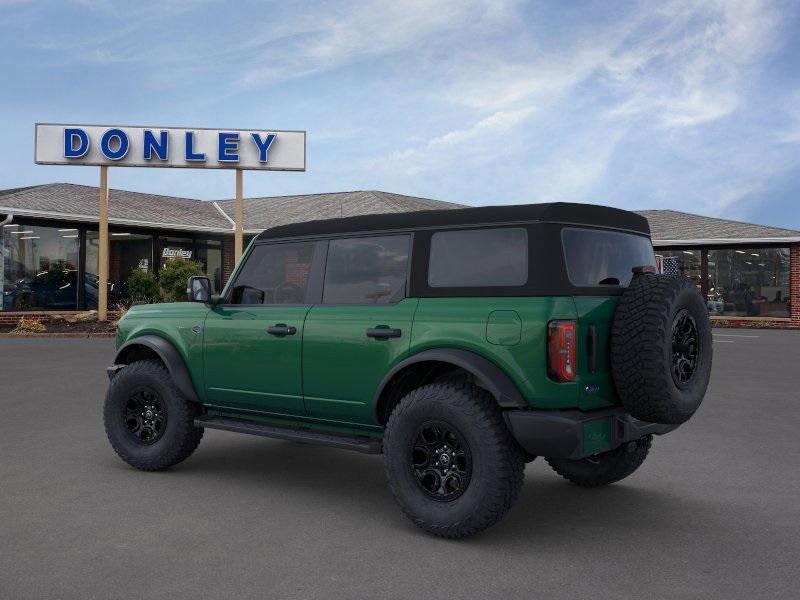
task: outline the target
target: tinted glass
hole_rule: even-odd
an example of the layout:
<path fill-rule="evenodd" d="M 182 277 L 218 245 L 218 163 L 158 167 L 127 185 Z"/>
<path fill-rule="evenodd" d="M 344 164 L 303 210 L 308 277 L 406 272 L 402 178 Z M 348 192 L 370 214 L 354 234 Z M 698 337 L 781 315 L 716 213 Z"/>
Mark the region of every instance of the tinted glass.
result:
<path fill-rule="evenodd" d="M 331 240 L 329 247 L 324 285 L 323 302 L 333 304 L 340 303 L 383 304 L 400 299 L 405 291 L 410 239 L 407 235 Z"/>
<path fill-rule="evenodd" d="M 528 243 L 527 230 L 520 228 L 496 228 L 440 232 L 432 235 L 429 265 L 428 282 L 431 287 L 466 287 L 523 286 L 528 280 Z"/>
<path fill-rule="evenodd" d="M 235 304 L 250 304 L 263 302 L 265 304 L 304 304 L 315 243 L 309 242 L 256 246 L 247 258 L 234 284 L 231 302 Z"/>
<path fill-rule="evenodd" d="M 632 268 L 638 266 L 655 266 L 655 256 L 649 238 L 637 235 L 608 231 L 585 229 L 563 229 L 562 236 L 564 252 L 569 280 L 576 286 L 628 286 L 632 277 Z"/>
<path fill-rule="evenodd" d="M 707 305 L 711 314 L 725 316 L 787 318 L 791 317 L 790 304 L 790 249 L 786 248 L 722 248 L 708 250 L 708 292 Z"/>
<path fill-rule="evenodd" d="M 77 286 L 77 268 L 79 252 L 78 230 L 73 228 L 46 227 L 17 224 L 8 224 L 0 228 L 0 297 L 2 301 L 0 308 L 8 310 L 46 309 L 73 310 L 77 308 L 78 293 Z"/>

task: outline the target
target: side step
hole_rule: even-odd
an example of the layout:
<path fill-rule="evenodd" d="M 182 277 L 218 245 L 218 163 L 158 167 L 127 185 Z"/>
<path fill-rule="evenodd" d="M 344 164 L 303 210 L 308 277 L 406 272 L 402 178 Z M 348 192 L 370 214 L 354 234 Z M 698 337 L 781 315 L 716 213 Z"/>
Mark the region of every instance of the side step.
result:
<path fill-rule="evenodd" d="M 381 454 L 382 446 L 379 441 L 363 436 L 351 436 L 331 434 L 301 429 L 276 426 L 258 422 L 239 419 L 220 417 L 201 417 L 194 420 L 195 426 L 256 435 L 315 445 L 319 445 L 351 450 L 369 454 Z"/>

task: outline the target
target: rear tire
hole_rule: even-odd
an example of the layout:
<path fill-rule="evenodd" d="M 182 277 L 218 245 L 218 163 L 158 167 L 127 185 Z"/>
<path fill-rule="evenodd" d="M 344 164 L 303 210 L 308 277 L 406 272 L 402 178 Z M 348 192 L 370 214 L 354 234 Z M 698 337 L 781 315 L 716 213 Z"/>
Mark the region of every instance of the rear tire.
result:
<path fill-rule="evenodd" d="M 594 456 L 577 460 L 546 458 L 547 463 L 552 467 L 554 471 L 572 483 L 584 487 L 599 487 L 611 484 L 626 478 L 638 469 L 647 457 L 652 441 L 652 436 L 648 435 L 638 440 L 627 443 L 614 450 Z"/>
<path fill-rule="evenodd" d="M 401 400 L 392 413 L 386 427 L 383 444 L 385 472 L 392 494 L 406 516 L 419 527 L 431 534 L 446 538 L 460 538 L 474 534 L 498 522 L 508 511 L 518 497 L 524 479 L 524 456 L 521 449 L 509 434 L 495 401 L 488 392 L 465 380 L 450 380 L 431 384 L 415 389 Z"/>
<path fill-rule="evenodd" d="M 700 292 L 688 278 L 648 274 L 636 274 L 621 298 L 615 314 L 611 337 L 611 357 L 612 373 L 616 389 L 622 403 L 635 418 L 645 421 L 664 424 L 680 424 L 688 420 L 700 406 L 709 382 L 712 364 L 712 338 L 710 321 L 707 308 Z"/>
<path fill-rule="evenodd" d="M 142 360 L 131 363 L 116 374 L 110 383 L 104 406 L 104 423 L 107 436 L 116 453 L 128 464 L 140 470 L 153 471 L 166 469 L 188 458 L 198 446 L 205 430 L 194 426 L 194 418 L 200 414 L 200 406 L 185 399 L 174 384 L 168 371 L 159 360 Z"/>

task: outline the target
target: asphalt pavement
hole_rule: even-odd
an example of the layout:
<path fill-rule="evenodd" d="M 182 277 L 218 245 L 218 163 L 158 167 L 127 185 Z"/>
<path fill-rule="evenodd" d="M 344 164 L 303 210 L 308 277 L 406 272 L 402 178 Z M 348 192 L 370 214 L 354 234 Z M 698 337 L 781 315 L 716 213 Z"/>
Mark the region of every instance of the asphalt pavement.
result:
<path fill-rule="evenodd" d="M 639 471 L 625 481 L 599 490 L 583 490 L 561 480 L 540 459 L 528 466 L 521 499 L 503 522 L 482 534 L 463 541 L 443 541 L 426 535 L 402 518 L 385 485 L 380 457 L 209 430 L 195 455 L 166 473 L 140 473 L 115 456 L 102 431 L 101 406 L 107 383 L 103 367 L 113 359 L 111 339 L 0 339 L 0 599 L 273 598 L 277 599 L 570 598 L 724 599 L 797 598 L 800 588 L 800 331 L 715 330 L 715 360 L 710 392 L 695 418 L 671 434 L 654 440 L 651 455 Z"/>

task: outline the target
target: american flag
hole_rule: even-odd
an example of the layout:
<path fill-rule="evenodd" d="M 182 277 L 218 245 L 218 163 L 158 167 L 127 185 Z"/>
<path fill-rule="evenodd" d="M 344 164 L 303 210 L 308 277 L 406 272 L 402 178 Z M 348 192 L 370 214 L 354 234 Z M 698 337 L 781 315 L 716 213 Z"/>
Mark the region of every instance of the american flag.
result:
<path fill-rule="evenodd" d="M 679 276 L 681 273 L 680 265 L 678 257 L 656 255 L 656 269 L 658 273 L 671 276 Z"/>

